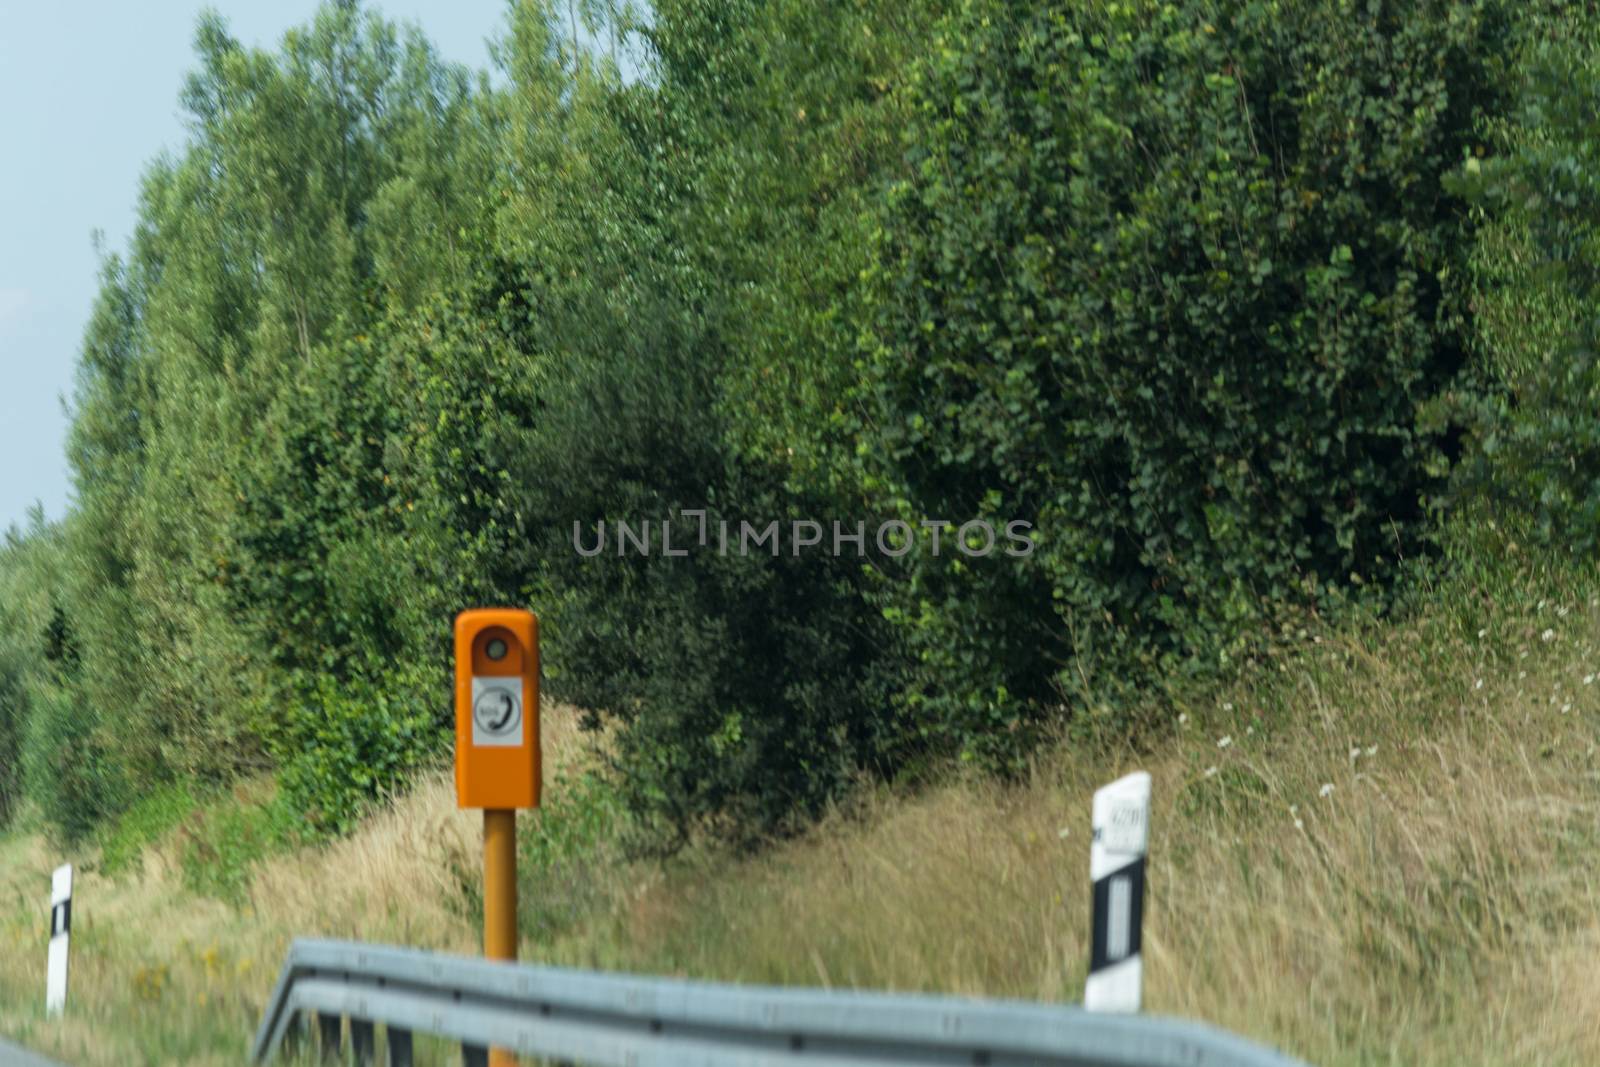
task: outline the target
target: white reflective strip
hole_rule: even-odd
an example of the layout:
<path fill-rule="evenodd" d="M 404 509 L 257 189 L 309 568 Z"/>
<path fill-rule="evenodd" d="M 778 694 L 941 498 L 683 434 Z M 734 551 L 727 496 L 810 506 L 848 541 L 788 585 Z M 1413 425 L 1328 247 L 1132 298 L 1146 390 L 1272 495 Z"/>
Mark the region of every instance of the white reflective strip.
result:
<path fill-rule="evenodd" d="M 1114 963 L 1128 957 L 1131 937 L 1132 880 L 1124 875 L 1114 877 L 1109 885 L 1108 902 L 1106 953 L 1109 960 Z"/>

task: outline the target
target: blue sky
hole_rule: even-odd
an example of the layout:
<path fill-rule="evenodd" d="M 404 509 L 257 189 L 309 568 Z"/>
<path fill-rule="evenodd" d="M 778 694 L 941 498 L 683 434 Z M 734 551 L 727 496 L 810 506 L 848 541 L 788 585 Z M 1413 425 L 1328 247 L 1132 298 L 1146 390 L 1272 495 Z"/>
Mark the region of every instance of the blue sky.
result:
<path fill-rule="evenodd" d="M 60 398 L 70 396 L 78 347 L 95 292 L 98 261 L 91 242 L 91 231 L 102 230 L 111 250 L 123 250 L 133 227 L 138 182 L 145 165 L 164 148 L 177 148 L 185 137 L 177 101 L 183 77 L 192 64 L 190 45 L 196 17 L 206 5 L 223 13 L 235 37 L 248 44 L 274 48 L 287 28 L 310 20 L 316 0 L 217 0 L 210 4 L 181 2 L 61 4 L 38 0 L 0 0 L 0 529 L 21 519 L 36 500 L 51 518 L 60 518 L 68 504 L 69 480 L 64 457 L 66 422 Z M 419 24 L 447 59 L 482 68 L 489 64 L 486 40 L 500 31 L 507 0 L 368 0 L 388 18 Z"/>

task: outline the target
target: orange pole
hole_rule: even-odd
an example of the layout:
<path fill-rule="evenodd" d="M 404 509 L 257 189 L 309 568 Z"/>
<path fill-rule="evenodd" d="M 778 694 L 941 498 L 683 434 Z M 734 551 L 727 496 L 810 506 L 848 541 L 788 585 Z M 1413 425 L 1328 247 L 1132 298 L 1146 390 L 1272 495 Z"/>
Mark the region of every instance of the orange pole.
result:
<path fill-rule="evenodd" d="M 484 927 L 484 954 L 487 959 L 515 961 L 518 953 L 517 921 L 515 829 L 516 813 L 514 809 L 484 809 L 485 872 L 484 893 L 485 920 Z M 489 1067 L 514 1067 L 516 1060 L 508 1050 L 490 1049 Z"/>

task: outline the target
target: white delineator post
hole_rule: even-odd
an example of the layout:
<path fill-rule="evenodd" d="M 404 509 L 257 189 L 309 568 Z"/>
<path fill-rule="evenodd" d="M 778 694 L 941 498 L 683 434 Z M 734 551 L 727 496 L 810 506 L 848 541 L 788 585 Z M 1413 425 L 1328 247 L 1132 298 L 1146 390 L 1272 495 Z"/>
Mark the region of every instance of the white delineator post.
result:
<path fill-rule="evenodd" d="M 68 950 L 71 921 L 72 865 L 63 865 L 53 872 L 52 883 L 50 940 L 48 950 L 47 989 L 46 1007 L 48 1016 L 55 1017 L 62 1013 L 66 1001 L 68 981 Z"/>
<path fill-rule="evenodd" d="M 1141 933 L 1152 777 L 1147 772 L 1135 772 L 1099 789 L 1094 795 L 1092 816 L 1091 871 L 1093 894 L 1091 957 L 1083 1007 L 1093 1012 L 1139 1012 L 1141 1005 L 1142 981 Z"/>

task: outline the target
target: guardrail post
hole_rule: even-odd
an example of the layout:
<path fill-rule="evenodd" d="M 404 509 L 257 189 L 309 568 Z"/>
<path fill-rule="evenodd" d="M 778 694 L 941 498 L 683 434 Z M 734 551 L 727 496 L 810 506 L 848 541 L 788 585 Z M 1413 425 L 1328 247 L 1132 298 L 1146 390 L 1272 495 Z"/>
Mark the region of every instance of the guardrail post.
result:
<path fill-rule="evenodd" d="M 342 1056 L 342 1017 L 338 1015 L 330 1015 L 318 1013 L 317 1018 L 320 1040 L 320 1058 L 325 1062 L 335 1061 Z"/>
<path fill-rule="evenodd" d="M 411 1031 L 390 1026 L 386 1030 L 387 1067 L 413 1067 L 413 1044 Z"/>
<path fill-rule="evenodd" d="M 306 1023 L 305 1016 L 298 1012 L 294 1012 L 289 1015 L 280 1045 L 281 1054 L 287 1059 L 292 1059 L 299 1054 L 302 1046 Z"/>
<path fill-rule="evenodd" d="M 370 1021 L 353 1017 L 350 1020 L 350 1037 L 353 1056 L 358 1067 L 373 1067 L 375 1048 L 374 1024 Z"/>
<path fill-rule="evenodd" d="M 463 1067 L 488 1067 L 489 1058 L 487 1048 L 463 1043 L 462 1048 L 462 1059 Z"/>

